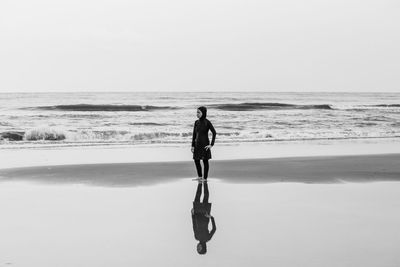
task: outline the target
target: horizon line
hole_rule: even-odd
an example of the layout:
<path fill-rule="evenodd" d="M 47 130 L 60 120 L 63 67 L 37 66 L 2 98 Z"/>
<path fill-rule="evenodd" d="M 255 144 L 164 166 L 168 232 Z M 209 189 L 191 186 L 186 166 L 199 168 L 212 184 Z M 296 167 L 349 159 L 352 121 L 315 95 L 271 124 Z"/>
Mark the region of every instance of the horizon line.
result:
<path fill-rule="evenodd" d="M 400 92 L 396 91 L 384 91 L 380 90 L 374 91 L 345 91 L 347 90 L 339 91 L 271 91 L 249 90 L 238 90 L 226 91 L 204 90 L 188 90 L 190 91 L 170 90 L 166 91 L 162 90 L 149 90 L 127 91 L 88 91 L 84 90 L 78 91 L 39 91 L 41 90 L 35 91 L 24 91 L 0 91 L 0 94 L 9 93 L 350 93 L 400 93 Z"/>

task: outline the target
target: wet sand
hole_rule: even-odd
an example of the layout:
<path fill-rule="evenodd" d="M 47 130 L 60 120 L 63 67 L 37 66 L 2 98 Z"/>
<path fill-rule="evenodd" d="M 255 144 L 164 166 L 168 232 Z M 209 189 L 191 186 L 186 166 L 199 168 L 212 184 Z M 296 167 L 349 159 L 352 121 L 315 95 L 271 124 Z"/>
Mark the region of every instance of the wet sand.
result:
<path fill-rule="evenodd" d="M 398 211 L 400 206 L 400 183 L 394 182 L 327 184 L 284 183 L 262 184 L 234 184 L 213 180 L 209 182 L 211 213 L 215 218 L 217 229 L 213 237 L 207 244 L 207 254 L 199 255 L 196 251 L 197 242 L 194 238 L 190 211 L 198 183 L 186 179 L 150 186 L 122 187 L 103 187 L 95 186 L 47 184 L 28 184 L 24 182 L 4 182 L 0 188 L 0 208 L 2 216 L 0 222 L 0 266 L 46 267 L 93 266 L 244 266 L 355 266 L 373 267 L 378 266 L 399 266 L 398 248 L 400 243 L 400 216 Z"/>
<path fill-rule="evenodd" d="M 400 154 L 381 155 L 300 157 L 265 159 L 219 160 L 211 160 L 209 177 L 220 179 L 227 182 L 242 183 L 260 183 L 283 182 L 317 183 L 360 182 L 385 181 L 400 181 Z M 0 181 L 36 181 L 50 183 L 72 183 L 105 186 L 124 186 L 147 185 L 166 182 L 187 177 L 197 177 L 193 161 L 181 161 L 179 162 L 148 162 L 126 163 L 43 166 L 5 169 L 0 169 Z"/>
<path fill-rule="evenodd" d="M 399 266 L 400 222 L 400 182 L 399 154 L 380 155 L 307 157 L 230 160 L 212 160 L 209 183 L 211 211 L 216 220 L 217 232 L 207 244 L 209 250 L 205 256 L 197 253 L 190 212 L 198 183 L 191 178 L 196 177 L 193 162 L 123 163 L 46 166 L 0 169 L 0 209 L 2 216 L 0 222 L 0 266 L 97 266 L 308 266 L 312 267 L 327 266 Z"/>

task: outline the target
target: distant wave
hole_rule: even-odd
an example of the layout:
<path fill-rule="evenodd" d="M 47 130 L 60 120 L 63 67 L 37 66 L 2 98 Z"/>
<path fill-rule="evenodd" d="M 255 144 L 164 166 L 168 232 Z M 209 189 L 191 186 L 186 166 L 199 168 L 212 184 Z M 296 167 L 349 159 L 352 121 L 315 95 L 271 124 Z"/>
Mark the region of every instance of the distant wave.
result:
<path fill-rule="evenodd" d="M 356 126 L 361 127 L 367 127 L 379 125 L 377 123 L 371 122 L 362 122 L 357 124 L 356 125 Z"/>
<path fill-rule="evenodd" d="M 169 124 L 165 123 L 161 123 L 145 122 L 139 122 L 135 123 L 129 123 L 129 125 L 144 125 L 159 126 L 164 126 Z"/>
<path fill-rule="evenodd" d="M 400 107 L 400 104 L 380 104 L 376 105 L 371 105 L 369 106 L 378 107 Z"/>
<path fill-rule="evenodd" d="M 370 110 L 374 108 L 399 108 L 400 106 L 400 104 L 376 104 L 372 105 L 356 105 L 355 107 L 349 108 L 345 108 L 345 110 L 350 111 L 363 112 L 367 110 Z"/>
<path fill-rule="evenodd" d="M 42 106 L 36 107 L 33 109 L 46 110 L 53 110 L 76 111 L 130 111 L 134 112 L 135 111 L 148 111 L 153 110 L 172 109 L 176 109 L 176 107 L 166 106 L 161 106 L 139 105 L 110 105 L 106 104 L 104 105 L 96 104 L 77 104 L 73 105 L 64 105 L 46 106 Z"/>
<path fill-rule="evenodd" d="M 8 122 L 6 122 L 0 121 L 0 126 L 12 126 L 12 124 Z"/>
<path fill-rule="evenodd" d="M 382 116 L 369 116 L 364 118 L 364 121 L 381 122 L 383 121 L 391 121 L 391 119 L 385 116 L 381 115 Z M 357 120 L 359 119 L 357 118 L 356 118 Z"/>
<path fill-rule="evenodd" d="M 80 113 L 73 113 L 75 114 L 69 113 L 65 113 L 67 114 L 60 114 L 56 115 L 52 114 L 48 116 L 51 117 L 70 118 L 75 118 L 79 119 L 86 118 L 91 119 L 100 118 L 104 119 L 105 118 L 109 118 L 113 117 L 112 115 L 108 116 L 107 116 L 103 114 L 94 114 L 88 113 L 84 114 Z"/>
<path fill-rule="evenodd" d="M 0 140 L 4 140 L 15 141 L 19 141 L 23 140 L 25 132 L 15 131 L 6 131 L 8 132 L 4 132 L 0 133 Z"/>
<path fill-rule="evenodd" d="M 223 110 L 234 111 L 238 111 L 261 110 L 266 110 L 264 109 L 270 110 L 293 109 L 322 109 L 329 110 L 333 108 L 329 105 L 328 104 L 314 105 L 300 105 L 280 103 L 233 103 L 231 104 L 221 104 L 211 105 L 211 108 L 212 107 Z"/>

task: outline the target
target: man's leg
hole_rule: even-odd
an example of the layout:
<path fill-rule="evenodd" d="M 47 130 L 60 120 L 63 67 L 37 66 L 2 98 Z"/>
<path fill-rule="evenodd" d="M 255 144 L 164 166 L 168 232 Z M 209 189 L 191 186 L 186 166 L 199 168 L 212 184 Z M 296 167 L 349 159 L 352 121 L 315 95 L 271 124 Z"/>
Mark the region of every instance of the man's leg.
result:
<path fill-rule="evenodd" d="M 204 170 L 204 177 L 202 178 L 206 179 L 208 178 L 209 164 L 208 160 L 203 160 Z"/>
<path fill-rule="evenodd" d="M 209 199 L 209 193 L 208 184 L 206 181 L 204 184 L 204 190 L 203 203 L 208 203 Z"/>
<path fill-rule="evenodd" d="M 194 202 L 196 202 L 200 203 L 200 199 L 202 191 L 202 185 L 200 182 L 197 187 L 196 193 L 195 197 Z"/>
<path fill-rule="evenodd" d="M 194 160 L 195 163 L 198 176 L 198 177 L 202 177 L 202 171 L 201 167 L 200 160 Z"/>

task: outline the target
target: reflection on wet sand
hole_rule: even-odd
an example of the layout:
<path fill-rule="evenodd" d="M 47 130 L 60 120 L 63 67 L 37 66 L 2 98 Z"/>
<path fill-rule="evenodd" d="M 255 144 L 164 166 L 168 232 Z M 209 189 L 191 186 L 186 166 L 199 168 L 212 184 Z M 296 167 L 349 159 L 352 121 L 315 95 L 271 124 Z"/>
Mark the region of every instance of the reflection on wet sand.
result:
<path fill-rule="evenodd" d="M 206 182 L 203 183 L 199 182 L 197 188 L 192 210 L 191 210 L 194 235 L 195 239 L 199 241 L 197 245 L 197 252 L 200 254 L 205 254 L 207 251 L 207 242 L 211 240 L 216 230 L 216 225 L 215 220 L 213 216 L 211 216 L 211 203 L 209 203 L 209 194 L 208 183 Z M 203 187 L 204 187 L 203 202 L 200 201 L 201 196 Z M 208 226 L 211 219 L 212 229 L 210 232 Z"/>

